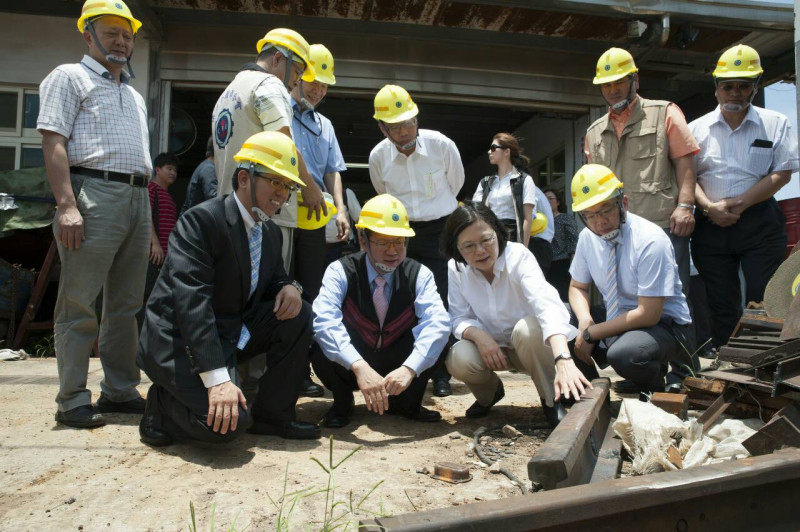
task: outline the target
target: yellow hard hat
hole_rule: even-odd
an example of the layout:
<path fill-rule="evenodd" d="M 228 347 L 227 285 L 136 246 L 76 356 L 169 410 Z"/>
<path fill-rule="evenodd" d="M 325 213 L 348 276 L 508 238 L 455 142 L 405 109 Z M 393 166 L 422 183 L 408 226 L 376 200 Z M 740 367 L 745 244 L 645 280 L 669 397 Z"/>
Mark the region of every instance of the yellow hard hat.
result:
<path fill-rule="evenodd" d="M 596 69 L 596 74 L 593 80 L 593 84 L 597 85 L 616 81 L 625 77 L 638 71 L 632 55 L 624 49 L 612 47 L 601 55 L 597 62 Z"/>
<path fill-rule="evenodd" d="M 586 164 L 579 169 L 572 179 L 571 188 L 573 202 L 572 209 L 576 212 L 589 208 L 620 194 L 623 185 L 609 168 L 596 164 Z"/>
<path fill-rule="evenodd" d="M 286 48 L 298 56 L 305 64 L 305 69 L 302 78 L 303 81 L 312 82 L 315 78 L 315 69 L 310 60 L 309 44 L 302 35 L 293 30 L 285 28 L 277 28 L 269 31 L 264 38 L 260 39 L 257 44 L 257 51 L 259 55 L 267 43 L 271 44 L 281 46 Z"/>
<path fill-rule="evenodd" d="M 336 215 L 338 211 L 334 205 L 332 196 L 325 192 L 323 194 L 327 208 L 327 216 L 320 212 L 320 217 L 318 221 L 316 214 L 312 212 L 310 219 L 308 218 L 309 208 L 303 205 L 298 206 L 297 228 L 305 230 L 314 230 L 325 226 L 332 217 Z M 297 199 L 299 204 L 303 201 L 302 193 L 298 192 Z"/>
<path fill-rule="evenodd" d="M 134 17 L 126 4 L 121 0 L 86 0 L 83 6 L 81 14 L 77 22 L 78 29 L 82 34 L 85 30 L 87 21 L 95 17 L 104 16 L 117 16 L 130 21 L 132 31 L 135 35 L 141 27 L 142 23 Z"/>
<path fill-rule="evenodd" d="M 537 212 L 532 221 L 530 228 L 530 235 L 533 236 L 537 235 L 545 231 L 548 225 L 548 218 L 542 212 Z"/>
<path fill-rule="evenodd" d="M 376 120 L 388 123 L 396 123 L 405 121 L 417 116 L 418 112 L 417 106 L 412 99 L 409 93 L 402 87 L 395 85 L 384 85 L 376 95 L 374 101 L 374 106 L 375 112 L 373 116 Z"/>
<path fill-rule="evenodd" d="M 712 74 L 714 78 L 718 79 L 745 78 L 756 78 L 763 73 L 759 55 L 756 50 L 749 46 L 740 44 L 727 50 L 720 56 L 715 69 Z"/>
<path fill-rule="evenodd" d="M 375 197 L 366 202 L 362 208 L 356 228 L 365 229 L 387 236 L 412 237 L 416 234 L 410 227 L 407 212 L 402 202 L 387 193 Z"/>
<path fill-rule="evenodd" d="M 334 60 L 330 51 L 323 44 L 311 44 L 309 54 L 310 62 L 314 67 L 316 76 L 315 81 L 323 83 L 327 85 L 336 85 L 336 80 L 334 74 Z"/>
<path fill-rule="evenodd" d="M 298 159 L 296 148 L 291 138 L 284 134 L 276 131 L 260 132 L 248 138 L 234 158 L 237 163 L 252 162 L 264 167 L 270 172 L 286 178 L 304 187 L 304 182 L 299 178 Z"/>

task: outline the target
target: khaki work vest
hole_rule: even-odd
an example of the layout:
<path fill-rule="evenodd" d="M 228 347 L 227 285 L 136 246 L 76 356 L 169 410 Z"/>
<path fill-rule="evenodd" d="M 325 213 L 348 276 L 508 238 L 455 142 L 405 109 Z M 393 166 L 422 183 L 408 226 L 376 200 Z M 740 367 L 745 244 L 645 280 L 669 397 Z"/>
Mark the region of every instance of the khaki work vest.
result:
<path fill-rule="evenodd" d="M 649 100 L 639 97 L 636 107 L 618 140 L 614 126 L 607 113 L 587 128 L 587 142 L 592 162 L 609 167 L 623 183 L 630 211 L 664 228 L 668 228 L 670 217 L 677 204 L 679 190 L 673 165 L 669 157 L 669 141 L 666 134 L 665 122 L 666 110 L 670 102 L 657 100 Z"/>

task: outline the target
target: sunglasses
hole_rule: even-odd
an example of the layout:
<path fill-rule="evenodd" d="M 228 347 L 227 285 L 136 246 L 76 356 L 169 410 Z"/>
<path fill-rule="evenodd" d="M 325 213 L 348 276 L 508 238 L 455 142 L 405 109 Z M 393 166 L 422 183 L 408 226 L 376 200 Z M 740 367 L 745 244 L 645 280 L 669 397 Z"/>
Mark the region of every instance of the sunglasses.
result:
<path fill-rule="evenodd" d="M 489 151 L 492 152 L 498 149 L 507 149 L 502 146 L 495 144 L 491 144 L 493 145 L 490 145 Z"/>

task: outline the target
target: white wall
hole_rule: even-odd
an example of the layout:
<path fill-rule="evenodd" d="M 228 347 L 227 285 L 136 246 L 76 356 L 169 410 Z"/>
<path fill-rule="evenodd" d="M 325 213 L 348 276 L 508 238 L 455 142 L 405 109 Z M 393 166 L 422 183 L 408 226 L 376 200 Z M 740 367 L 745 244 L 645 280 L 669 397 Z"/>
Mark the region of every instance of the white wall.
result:
<path fill-rule="evenodd" d="M 79 62 L 86 51 L 86 47 L 76 26 L 77 16 L 73 18 L 52 17 L 3 13 L 0 19 L 0 48 L 3 52 L 3 67 L 0 71 L 0 84 L 21 85 L 36 87 L 53 68 L 61 64 Z M 131 84 L 147 101 L 149 48 L 149 41 L 137 36 L 132 63 L 136 77 Z"/>

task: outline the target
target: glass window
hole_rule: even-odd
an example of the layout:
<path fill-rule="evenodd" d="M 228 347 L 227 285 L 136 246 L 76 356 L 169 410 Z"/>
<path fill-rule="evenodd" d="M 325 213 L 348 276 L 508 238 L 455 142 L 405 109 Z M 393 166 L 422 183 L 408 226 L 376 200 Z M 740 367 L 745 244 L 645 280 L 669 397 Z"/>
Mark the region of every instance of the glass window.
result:
<path fill-rule="evenodd" d="M 17 126 L 17 112 L 18 92 L 0 92 L 0 129 L 5 130 L 15 131 Z"/>
<path fill-rule="evenodd" d="M 26 92 L 24 96 L 23 104 L 24 106 L 23 128 L 30 128 L 35 129 L 36 127 L 39 110 L 39 94 L 34 94 Z"/>
<path fill-rule="evenodd" d="M 0 171 L 10 171 L 15 169 L 15 162 L 16 148 L 13 146 L 0 146 Z"/>
<path fill-rule="evenodd" d="M 23 146 L 21 156 L 21 168 L 44 167 L 43 153 L 41 147 L 31 146 Z"/>

